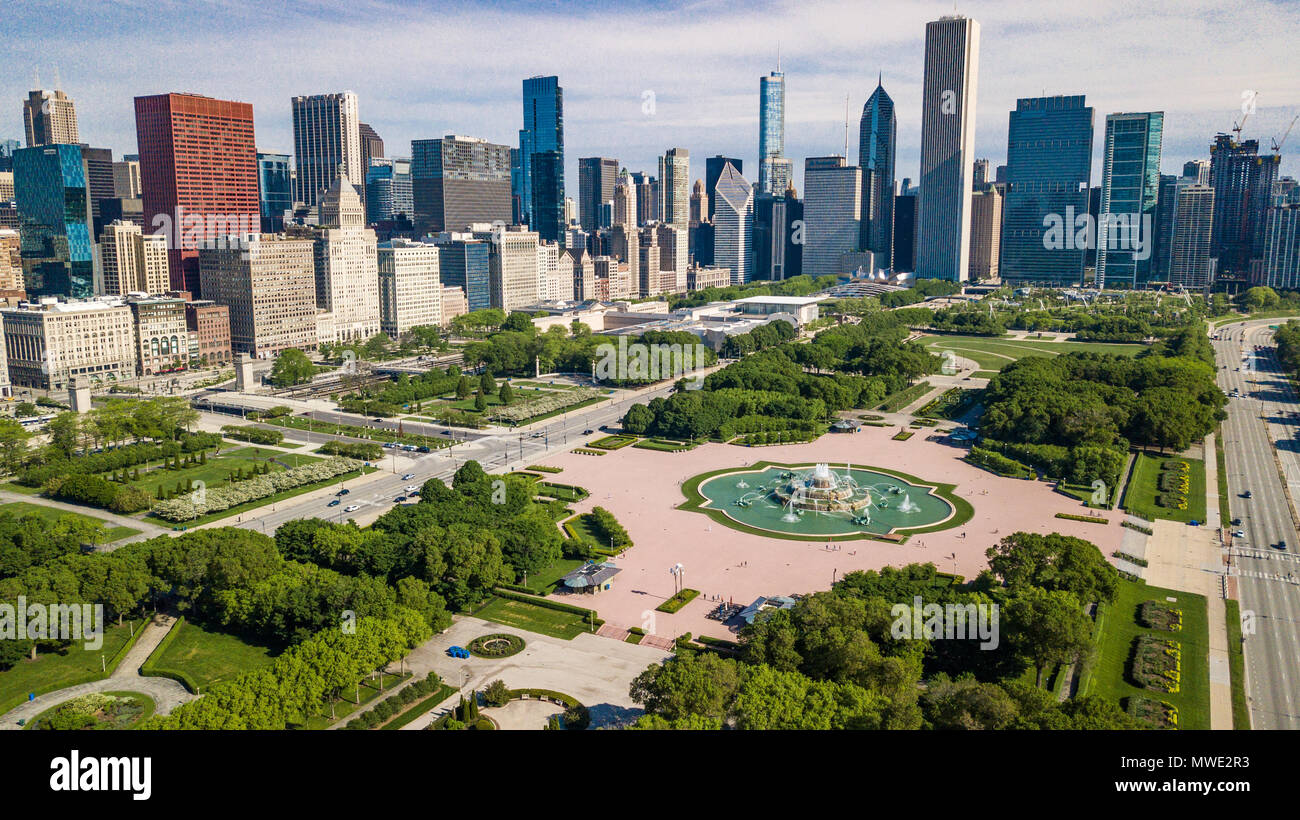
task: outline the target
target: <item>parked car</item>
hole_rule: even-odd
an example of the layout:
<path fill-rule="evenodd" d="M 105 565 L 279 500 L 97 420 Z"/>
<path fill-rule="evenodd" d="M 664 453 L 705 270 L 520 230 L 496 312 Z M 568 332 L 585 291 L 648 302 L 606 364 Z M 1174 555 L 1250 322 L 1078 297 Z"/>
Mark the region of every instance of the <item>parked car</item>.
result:
<path fill-rule="evenodd" d="M 447 653 L 450 657 L 461 659 L 468 659 L 470 655 L 469 651 L 463 647 L 459 646 L 452 646 L 448 648 Z"/>
<path fill-rule="evenodd" d="M 423 453 L 431 453 L 432 449 L 430 447 L 421 445 L 417 448 L 418 452 Z"/>

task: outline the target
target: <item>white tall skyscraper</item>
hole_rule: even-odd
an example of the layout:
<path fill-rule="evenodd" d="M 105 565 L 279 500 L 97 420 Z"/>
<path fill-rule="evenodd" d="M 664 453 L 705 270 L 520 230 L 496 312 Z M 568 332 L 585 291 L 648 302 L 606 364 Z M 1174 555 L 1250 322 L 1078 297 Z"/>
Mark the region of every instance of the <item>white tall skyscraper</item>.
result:
<path fill-rule="evenodd" d="M 394 338 L 418 326 L 435 326 L 444 324 L 438 246 L 399 238 L 377 245 L 382 332 Z"/>
<path fill-rule="evenodd" d="M 979 23 L 963 16 L 947 16 L 927 24 L 926 32 L 919 198 L 917 203 L 915 265 L 916 276 L 961 281 L 968 279 L 969 243 L 979 45 Z"/>
<path fill-rule="evenodd" d="M 365 226 L 364 208 L 357 190 L 341 179 L 337 179 L 320 200 L 320 224 L 315 245 L 316 307 L 332 313 L 333 341 L 365 341 L 380 331 L 380 308 L 376 234 Z"/>
<path fill-rule="evenodd" d="M 729 161 L 725 166 L 715 188 L 716 203 L 714 215 L 714 261 L 716 266 L 728 268 L 731 272 L 731 284 L 739 284 L 749 282 L 752 273 L 750 266 L 752 239 L 753 188 Z"/>
<path fill-rule="evenodd" d="M 354 186 L 363 187 L 367 168 L 363 167 L 357 96 L 351 92 L 292 97 L 292 119 L 294 139 L 295 173 L 294 194 L 295 201 L 314 206 L 340 174 Z"/>

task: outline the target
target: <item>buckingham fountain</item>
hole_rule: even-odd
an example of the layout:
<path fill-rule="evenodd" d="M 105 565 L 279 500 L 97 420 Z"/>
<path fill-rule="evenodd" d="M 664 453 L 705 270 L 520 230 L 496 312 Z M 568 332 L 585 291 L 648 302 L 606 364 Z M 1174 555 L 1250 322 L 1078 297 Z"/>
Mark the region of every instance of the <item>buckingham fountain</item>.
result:
<path fill-rule="evenodd" d="M 818 462 L 810 470 L 780 465 L 768 465 L 725 473 L 702 482 L 697 490 L 707 501 L 701 506 L 722 511 L 728 518 L 745 525 L 809 538 L 867 533 L 883 534 L 899 530 L 926 527 L 951 517 L 953 505 L 935 493 L 936 487 L 914 484 L 898 475 L 844 465 L 842 469 Z"/>

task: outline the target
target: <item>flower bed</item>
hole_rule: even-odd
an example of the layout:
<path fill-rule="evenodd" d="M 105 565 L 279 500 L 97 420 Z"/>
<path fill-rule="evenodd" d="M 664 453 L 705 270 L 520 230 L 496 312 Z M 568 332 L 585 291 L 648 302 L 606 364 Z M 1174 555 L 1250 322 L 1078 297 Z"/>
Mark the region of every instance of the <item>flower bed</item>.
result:
<path fill-rule="evenodd" d="M 504 658 L 520 653 L 525 647 L 525 641 L 518 636 L 506 633 L 493 633 L 476 638 L 469 643 L 467 648 L 474 655 L 486 658 Z"/>
<path fill-rule="evenodd" d="M 1180 686 L 1181 660 L 1181 650 L 1179 642 L 1150 635 L 1140 635 L 1135 639 L 1131 669 L 1132 677 L 1137 686 L 1159 692 L 1178 693 Z"/>
<path fill-rule="evenodd" d="M 1158 729 L 1178 729 L 1178 712 L 1176 707 L 1166 701 L 1158 701 L 1153 699 L 1137 697 L 1131 697 L 1127 699 L 1126 710 L 1128 714 Z"/>
<path fill-rule="evenodd" d="M 1148 600 L 1139 606 L 1139 621 L 1144 627 L 1173 632 L 1182 631 L 1182 611 L 1164 602 L 1153 600 Z"/>

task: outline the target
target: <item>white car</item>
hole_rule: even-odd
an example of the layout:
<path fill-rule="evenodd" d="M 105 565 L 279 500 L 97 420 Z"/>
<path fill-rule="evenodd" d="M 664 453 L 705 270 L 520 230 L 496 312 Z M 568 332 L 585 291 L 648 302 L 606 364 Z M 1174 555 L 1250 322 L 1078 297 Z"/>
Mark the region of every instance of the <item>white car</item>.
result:
<path fill-rule="evenodd" d="M 1246 533 L 1242 530 L 1237 530 L 1233 532 L 1233 536 L 1237 538 L 1245 538 Z"/>
<path fill-rule="evenodd" d="M 402 480 L 407 481 L 411 480 L 415 478 L 415 474 L 406 474 L 402 476 Z"/>
<path fill-rule="evenodd" d="M 403 490 L 408 494 L 409 494 L 420 489 L 418 485 L 407 485 Z"/>
<path fill-rule="evenodd" d="M 360 509 L 360 505 L 353 504 L 348 506 L 344 508 L 344 512 L 350 513 L 356 511 Z"/>

